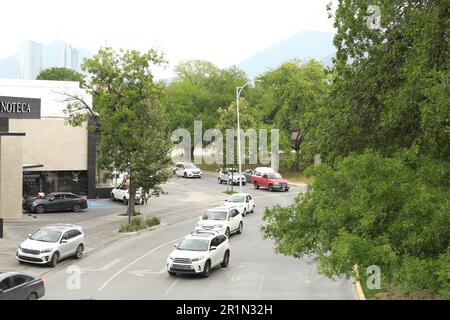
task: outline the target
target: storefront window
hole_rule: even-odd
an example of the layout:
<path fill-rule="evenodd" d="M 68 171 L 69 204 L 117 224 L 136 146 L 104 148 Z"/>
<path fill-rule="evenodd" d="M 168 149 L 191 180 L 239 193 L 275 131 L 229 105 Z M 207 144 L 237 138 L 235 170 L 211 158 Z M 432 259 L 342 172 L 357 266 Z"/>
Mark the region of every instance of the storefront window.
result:
<path fill-rule="evenodd" d="M 43 192 L 46 194 L 53 192 L 71 192 L 80 195 L 87 195 L 87 171 L 42 171 L 36 172 L 24 172 L 23 179 L 23 192 L 24 196 L 34 196 L 39 192 Z"/>

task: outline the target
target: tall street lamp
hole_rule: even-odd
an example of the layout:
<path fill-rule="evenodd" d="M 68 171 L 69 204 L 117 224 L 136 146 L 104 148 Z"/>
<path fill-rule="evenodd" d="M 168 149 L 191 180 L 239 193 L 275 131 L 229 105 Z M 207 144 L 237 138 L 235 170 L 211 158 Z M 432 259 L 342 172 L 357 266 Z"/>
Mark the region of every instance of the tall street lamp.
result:
<path fill-rule="evenodd" d="M 239 175 L 239 190 L 241 194 L 242 192 L 242 181 L 241 177 L 242 173 L 241 162 L 241 147 L 240 130 L 240 126 L 239 105 L 239 98 L 244 88 L 248 86 L 252 86 L 254 85 L 254 81 L 248 81 L 247 83 L 242 86 L 240 86 L 236 87 L 236 98 L 237 118 L 237 137 L 238 143 L 237 141 L 238 147 L 238 155 Z"/>

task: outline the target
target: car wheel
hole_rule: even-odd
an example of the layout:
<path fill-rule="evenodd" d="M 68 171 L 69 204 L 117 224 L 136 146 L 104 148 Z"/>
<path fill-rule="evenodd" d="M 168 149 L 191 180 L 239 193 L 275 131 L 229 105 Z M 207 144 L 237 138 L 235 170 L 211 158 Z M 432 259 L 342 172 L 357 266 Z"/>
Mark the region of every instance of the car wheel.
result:
<path fill-rule="evenodd" d="M 246 182 L 242 182 L 242 185 L 245 186 L 246 184 Z"/>
<path fill-rule="evenodd" d="M 222 184 L 222 180 L 219 178 L 218 179 L 218 183 L 221 184 Z"/>
<path fill-rule="evenodd" d="M 185 172 L 184 174 L 184 178 L 186 179 L 187 178 L 187 174 Z"/>
<path fill-rule="evenodd" d="M 257 182 L 254 182 L 254 187 L 255 189 L 259 189 L 259 184 L 258 186 Z"/>
<path fill-rule="evenodd" d="M 82 244 L 78 245 L 78 246 L 75 253 L 75 258 L 77 259 L 81 259 L 83 254 L 84 246 Z"/>
<path fill-rule="evenodd" d="M 290 191 L 289 190 L 289 188 L 285 189 L 286 192 Z"/>
<path fill-rule="evenodd" d="M 211 264 L 210 260 L 207 260 L 205 263 L 204 269 L 202 275 L 205 278 L 209 277 L 211 270 Z"/>
<path fill-rule="evenodd" d="M 45 212 L 45 209 L 43 205 L 38 205 L 35 210 L 37 214 L 38 213 L 41 214 Z"/>
<path fill-rule="evenodd" d="M 116 200 L 114 195 L 112 192 L 110 196 L 111 201 L 115 202 L 114 201 Z"/>
<path fill-rule="evenodd" d="M 255 205 L 253 205 L 251 212 L 252 213 L 254 213 Z"/>
<path fill-rule="evenodd" d="M 269 191 L 273 192 L 274 190 L 273 191 L 273 187 L 270 183 L 268 187 Z"/>
<path fill-rule="evenodd" d="M 127 201 L 126 197 L 123 198 L 123 203 L 126 205 L 128 205 L 128 199 Z"/>
<path fill-rule="evenodd" d="M 229 238 L 230 236 L 230 230 L 227 226 L 227 228 L 225 232 L 226 237 Z"/>
<path fill-rule="evenodd" d="M 59 253 L 57 252 L 55 252 L 52 256 L 51 261 L 50 259 L 49 264 L 51 267 L 55 267 L 57 264 L 59 260 Z"/>
<path fill-rule="evenodd" d="M 245 207 L 242 214 L 244 216 L 246 216 L 247 213 Z"/>
<path fill-rule="evenodd" d="M 36 300 L 38 299 L 37 294 L 33 292 L 33 293 L 30 294 L 27 298 L 27 300 Z"/>
<path fill-rule="evenodd" d="M 229 251 L 227 250 L 224 255 L 223 262 L 221 263 L 221 267 L 224 268 L 226 268 L 228 266 L 229 262 Z"/>
<path fill-rule="evenodd" d="M 240 222 L 239 227 L 237 233 L 240 234 L 242 233 L 243 229 L 243 224 L 244 223 Z"/>
<path fill-rule="evenodd" d="M 169 271 L 168 270 L 168 274 L 171 276 L 175 276 L 177 274 L 175 272 Z"/>
<path fill-rule="evenodd" d="M 73 212 L 80 212 L 81 210 L 81 206 L 78 204 L 74 204 L 73 209 L 72 207 Z"/>

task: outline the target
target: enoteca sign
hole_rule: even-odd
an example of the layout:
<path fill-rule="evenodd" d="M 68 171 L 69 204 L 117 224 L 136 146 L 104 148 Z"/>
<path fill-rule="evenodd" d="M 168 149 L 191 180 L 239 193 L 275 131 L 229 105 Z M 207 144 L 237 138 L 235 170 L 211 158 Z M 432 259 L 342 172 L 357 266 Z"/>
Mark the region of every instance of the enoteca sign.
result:
<path fill-rule="evenodd" d="M 0 96 L 0 117 L 14 119 L 41 119 L 41 99 L 32 98 L 10 97 Z"/>

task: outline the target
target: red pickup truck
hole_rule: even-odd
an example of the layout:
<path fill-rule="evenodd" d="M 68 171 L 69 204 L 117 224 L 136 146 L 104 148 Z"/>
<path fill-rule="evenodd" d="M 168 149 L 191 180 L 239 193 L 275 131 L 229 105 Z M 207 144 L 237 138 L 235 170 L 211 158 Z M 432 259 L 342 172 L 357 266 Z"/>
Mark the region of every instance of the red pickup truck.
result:
<path fill-rule="evenodd" d="M 252 175 L 250 180 L 256 189 L 263 187 L 268 189 L 272 191 L 278 190 L 289 191 L 289 185 L 287 180 L 283 178 L 280 174 L 274 171 L 259 171 L 257 168 Z"/>

